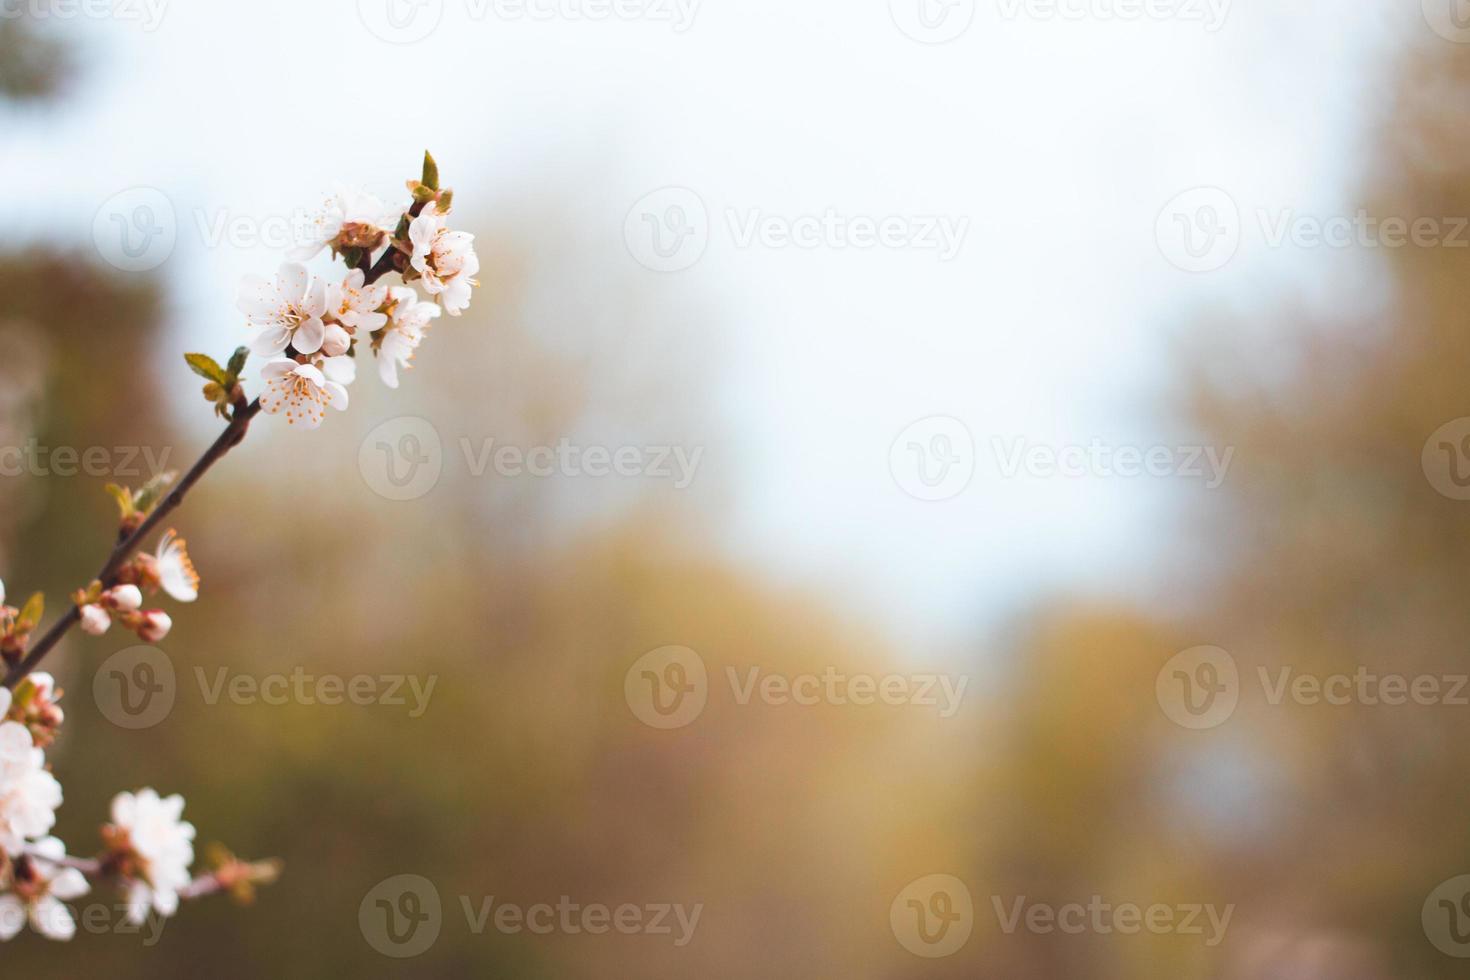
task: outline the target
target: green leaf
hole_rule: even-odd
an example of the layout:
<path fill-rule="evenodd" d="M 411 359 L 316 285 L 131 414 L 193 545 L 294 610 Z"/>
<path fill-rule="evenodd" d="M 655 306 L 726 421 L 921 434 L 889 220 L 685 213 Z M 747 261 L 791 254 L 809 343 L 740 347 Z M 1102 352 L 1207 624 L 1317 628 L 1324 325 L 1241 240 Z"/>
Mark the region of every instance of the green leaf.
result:
<path fill-rule="evenodd" d="M 439 174 L 437 165 L 430 153 L 426 150 L 424 156 L 421 183 L 434 191 L 439 190 Z"/>
<path fill-rule="evenodd" d="M 39 624 L 44 613 L 44 595 L 38 592 L 31 595 L 22 609 L 18 618 L 18 622 L 25 632 L 35 628 Z"/>
<path fill-rule="evenodd" d="M 237 380 L 244 367 L 249 354 L 248 348 L 240 345 L 234 352 L 229 360 L 227 367 L 227 371 L 232 378 Z"/>
<path fill-rule="evenodd" d="M 120 518 L 127 519 L 135 512 L 134 499 L 130 490 L 113 483 L 105 484 L 104 490 L 117 501 L 120 512 Z"/>
<path fill-rule="evenodd" d="M 197 374 L 207 380 L 213 381 L 225 387 L 230 387 L 231 383 L 224 370 L 208 355 L 197 353 L 190 353 L 185 355 L 185 359 L 191 369 Z"/>
<path fill-rule="evenodd" d="M 177 471 L 164 471 L 151 478 L 134 496 L 134 503 L 137 510 L 145 515 L 150 512 L 157 503 L 173 484 L 177 477 Z"/>

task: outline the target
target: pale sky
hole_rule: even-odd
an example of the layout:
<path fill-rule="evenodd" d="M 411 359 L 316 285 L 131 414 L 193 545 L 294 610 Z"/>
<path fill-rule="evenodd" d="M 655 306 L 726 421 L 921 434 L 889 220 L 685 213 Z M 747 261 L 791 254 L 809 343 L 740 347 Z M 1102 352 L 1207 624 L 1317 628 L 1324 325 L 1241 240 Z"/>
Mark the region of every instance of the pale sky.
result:
<path fill-rule="evenodd" d="M 125 17 L 78 21 L 91 53 L 83 100 L 58 118 L 0 116 L 0 204 L 24 229 L 87 243 L 100 205 L 138 184 L 166 189 L 176 208 L 274 215 L 311 202 L 337 178 L 391 192 L 423 146 L 481 186 L 453 180 L 461 200 L 558 194 L 558 181 L 596 179 L 572 193 L 610 254 L 662 295 L 718 298 L 730 368 L 713 395 L 738 444 L 738 465 L 719 468 L 735 516 L 724 536 L 734 557 L 873 614 L 914 646 L 952 641 L 1048 585 L 1142 594 L 1167 584 L 1157 559 L 1203 481 L 1173 477 L 1004 475 L 996 446 L 1180 445 L 1189 438 L 1158 413 L 1170 340 L 1234 309 L 1244 344 L 1270 344 L 1250 328 L 1251 314 L 1294 296 L 1313 304 L 1372 302 L 1374 257 L 1352 249 L 1269 247 L 1256 213 L 1348 214 L 1368 123 L 1380 112 L 1391 56 L 1404 37 L 1439 43 L 1417 2 L 1158 0 L 1165 17 L 1122 18 L 1112 0 L 1062 0 L 1063 18 L 1046 3 L 920 0 L 617 0 L 618 14 L 594 20 L 573 0 L 508 0 L 331 0 L 113 2 Z M 187 217 L 165 267 L 182 331 L 222 349 L 233 342 L 235 281 L 278 261 L 269 247 L 211 246 Z M 932 415 L 959 418 L 976 443 L 973 479 L 948 500 L 915 500 L 890 470 L 890 445 L 909 424 Z M 1200 186 L 1222 188 L 1241 211 L 1239 250 L 1224 267 L 1203 273 L 1177 269 L 1155 237 L 1158 215 L 1175 196 Z M 705 209 L 703 257 L 680 272 L 642 268 L 624 230 L 634 203 L 665 186 L 691 189 Z M 830 212 L 850 222 L 900 218 L 900 247 L 859 247 L 851 236 L 802 248 L 743 238 L 757 216 L 781 225 Z M 951 257 L 932 247 L 929 227 L 965 230 Z M 388 44 L 390 1 L 409 37 L 439 19 L 421 40 Z M 958 35 L 940 44 L 921 43 L 925 23 Z"/>

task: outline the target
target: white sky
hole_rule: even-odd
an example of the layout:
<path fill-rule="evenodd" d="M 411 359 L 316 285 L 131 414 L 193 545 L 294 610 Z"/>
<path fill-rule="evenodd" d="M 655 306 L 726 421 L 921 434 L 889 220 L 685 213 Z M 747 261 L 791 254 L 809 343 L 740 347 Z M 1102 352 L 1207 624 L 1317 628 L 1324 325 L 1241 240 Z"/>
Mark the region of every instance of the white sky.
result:
<path fill-rule="evenodd" d="M 1126 22 L 1104 16 L 1110 0 L 1071 0 L 1095 14 L 1078 20 L 1017 14 L 1009 0 L 979 0 L 970 28 L 947 44 L 921 45 L 898 29 L 887 0 L 703 0 L 686 31 L 656 20 L 479 17 L 473 0 L 444 0 L 440 26 L 417 44 L 385 44 L 364 26 L 388 1 L 169 0 L 155 31 L 125 19 L 81 23 L 92 44 L 86 99 L 57 120 L 0 115 L 0 206 L 22 225 L 85 243 L 99 204 L 133 184 L 166 188 L 176 205 L 268 214 L 311 202 L 335 178 L 391 190 L 423 145 L 454 171 L 484 175 L 480 188 L 452 179 L 462 200 L 557 190 L 568 174 L 602 178 L 577 192 L 624 263 L 623 218 L 641 196 L 670 184 L 697 190 L 711 214 L 709 250 L 695 267 L 673 274 L 634 269 L 656 290 L 718 297 L 724 310 L 718 347 L 735 351 L 716 396 L 741 448 L 727 490 L 737 512 L 727 536 L 734 555 L 877 613 L 914 646 L 959 635 L 1047 583 L 1142 590 L 1162 584 L 1154 562 L 1175 529 L 1170 510 L 1200 489 L 1179 479 L 1000 479 L 990 438 L 1046 443 L 1179 441 L 1151 400 L 1169 374 L 1166 341 L 1227 309 L 1239 309 L 1243 343 L 1251 343 L 1250 314 L 1290 295 L 1358 305 L 1366 294 L 1333 290 L 1365 257 L 1342 250 L 1267 248 L 1249 220 L 1235 261 L 1213 274 L 1183 273 L 1165 261 L 1154 239 L 1155 216 L 1174 195 L 1202 184 L 1226 188 L 1245 214 L 1261 208 L 1327 215 L 1348 210 L 1366 122 L 1379 112 L 1392 45 L 1407 35 L 1436 43 L 1416 2 L 1235 0 L 1218 32 L 1181 17 Z M 829 207 L 849 216 L 943 215 L 970 221 L 960 255 L 944 263 L 932 251 L 737 247 L 725 214 L 818 215 Z M 927 504 L 905 495 L 888 473 L 889 444 L 911 421 L 938 413 L 964 419 L 980 447 L 975 479 L 958 498 Z M 275 264 L 269 249 L 209 248 L 184 233 L 166 270 L 184 323 L 224 349 L 237 277 Z"/>

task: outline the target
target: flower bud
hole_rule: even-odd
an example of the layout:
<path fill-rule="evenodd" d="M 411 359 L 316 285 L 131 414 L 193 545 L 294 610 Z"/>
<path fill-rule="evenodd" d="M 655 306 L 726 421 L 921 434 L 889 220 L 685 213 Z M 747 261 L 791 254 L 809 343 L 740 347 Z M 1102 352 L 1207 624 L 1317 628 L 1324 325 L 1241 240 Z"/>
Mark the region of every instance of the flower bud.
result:
<path fill-rule="evenodd" d="M 151 643 L 158 642 L 165 638 L 171 629 L 172 622 L 167 613 L 161 610 L 148 610 L 143 613 L 136 634 L 145 642 Z"/>
<path fill-rule="evenodd" d="M 126 584 L 117 586 L 110 590 L 104 595 L 104 599 L 114 608 L 127 611 L 140 609 L 143 597 L 140 590 L 136 585 Z"/>
<path fill-rule="evenodd" d="M 100 636 L 107 632 L 111 624 L 111 619 L 106 610 L 98 604 L 88 604 L 81 607 L 81 629 L 86 633 L 93 636 Z"/>

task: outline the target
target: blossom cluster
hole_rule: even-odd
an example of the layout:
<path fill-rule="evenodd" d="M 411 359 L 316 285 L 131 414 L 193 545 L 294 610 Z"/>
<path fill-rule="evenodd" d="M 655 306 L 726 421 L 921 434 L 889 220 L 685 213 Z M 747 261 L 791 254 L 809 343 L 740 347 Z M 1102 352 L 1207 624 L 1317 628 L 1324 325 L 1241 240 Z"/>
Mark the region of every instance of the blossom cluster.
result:
<path fill-rule="evenodd" d="M 28 922 L 37 933 L 55 940 L 71 939 L 76 929 L 72 911 L 65 903 L 87 894 L 92 886 L 82 868 L 116 881 L 123 891 L 129 921 L 140 922 L 151 912 L 169 916 L 177 909 L 179 893 L 192 881 L 189 868 L 193 861 L 194 827 L 181 819 L 184 802 L 178 795 L 162 799 L 151 789 L 117 795 L 112 804 L 111 822 L 103 827 L 104 855 L 92 861 L 69 858 L 64 844 L 51 834 L 63 796 L 61 785 L 46 765 L 45 750 L 65 716 L 56 703 L 62 695 L 49 673 L 33 672 L 13 691 L 0 686 L 0 941 L 14 938 Z"/>
<path fill-rule="evenodd" d="M 357 376 L 357 355 L 364 346 L 376 357 L 379 376 L 388 387 L 397 388 L 401 369 L 408 368 L 431 323 L 444 312 L 456 317 L 468 307 L 479 266 L 471 234 L 449 228 L 452 193 L 438 188 L 437 168 L 426 154 L 423 180 L 409 182 L 413 200 L 392 209 L 371 195 L 343 188 L 330 197 L 311 223 L 311 241 L 293 250 L 272 278 L 249 275 L 241 283 L 236 304 L 253 332 L 247 350 L 265 359 L 260 407 L 266 414 L 284 414 L 288 423 L 314 429 L 322 423 L 328 406 L 342 411 L 349 404 L 348 389 Z M 305 264 L 326 250 L 349 267 L 345 276 L 317 277 Z M 205 394 L 217 400 L 235 378 L 226 373 L 222 379 L 207 373 L 216 387 Z M 398 272 L 404 285 L 390 286 L 377 280 L 388 271 Z M 421 283 L 429 298 L 425 300 L 412 284 Z"/>
<path fill-rule="evenodd" d="M 118 584 L 104 589 L 99 581 L 72 597 L 80 609 L 81 629 L 90 635 L 99 636 L 107 632 L 115 619 L 146 643 L 157 643 L 167 636 L 172 626 L 171 617 L 161 609 L 142 610 L 144 588 L 153 593 L 161 589 L 176 601 L 188 603 L 197 599 L 200 579 L 188 554 L 186 542 L 172 528 L 163 537 L 155 554 L 141 553 L 117 573 Z"/>
<path fill-rule="evenodd" d="M 392 209 L 369 195 L 339 189 L 312 223 L 312 240 L 293 252 L 272 279 L 246 277 L 236 303 L 247 318 L 253 337 L 222 366 L 204 354 L 186 354 L 188 366 L 207 380 L 203 394 L 231 424 L 175 490 L 175 473 L 162 474 L 138 489 L 107 485 L 120 510 L 119 542 L 95 581 L 71 594 L 73 609 L 32 645 L 46 605 L 38 592 L 18 608 L 7 605 L 4 584 L 0 581 L 0 663 L 6 674 L 0 689 L 0 941 L 12 939 L 26 924 L 51 939 L 70 939 L 77 929 L 68 903 L 102 884 L 121 888 L 130 921 L 175 913 L 181 898 L 222 890 L 248 902 L 255 885 L 275 880 L 278 862 L 242 862 L 221 847 L 214 851 L 211 874 L 193 879 L 195 828 L 182 819 L 184 800 L 147 789 L 115 796 L 97 857 L 73 858 L 52 832 L 64 794 L 45 757 L 65 719 L 54 677 L 34 669 L 73 624 L 96 637 L 118 624 L 148 643 L 160 642 L 173 627 L 168 612 L 144 608 L 144 597 L 162 591 L 177 602 L 194 602 L 201 584 L 184 539 L 169 529 L 153 553 L 137 550 L 204 471 L 241 439 L 257 410 L 315 429 L 329 407 L 346 408 L 360 352 L 371 351 L 384 384 L 396 388 L 433 320 L 445 312 L 456 317 L 468 307 L 479 266 L 471 234 L 449 228 L 453 192 L 439 187 L 437 165 L 426 153 L 421 178 L 407 182 L 411 200 Z M 266 359 L 258 403 L 248 404 L 239 378 L 251 353 Z M 348 267 L 345 275 L 320 277 L 306 266 L 326 249 Z M 379 281 L 390 272 L 400 277 L 398 286 Z"/>

